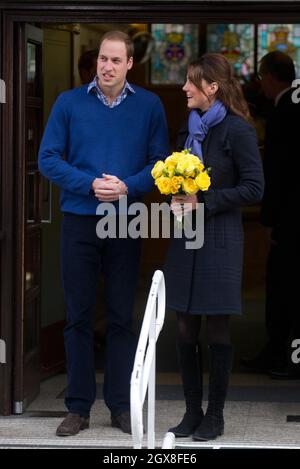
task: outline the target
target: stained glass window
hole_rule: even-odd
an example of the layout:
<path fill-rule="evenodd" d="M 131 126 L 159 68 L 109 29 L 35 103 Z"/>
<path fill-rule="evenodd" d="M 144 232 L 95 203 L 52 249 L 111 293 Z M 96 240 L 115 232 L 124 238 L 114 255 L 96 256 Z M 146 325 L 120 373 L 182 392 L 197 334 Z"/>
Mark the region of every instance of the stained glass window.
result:
<path fill-rule="evenodd" d="M 243 79 L 248 79 L 250 74 L 254 72 L 254 25 L 250 24 L 209 24 L 207 27 L 207 51 L 221 53 L 228 59 L 233 66 L 237 76 Z"/>
<path fill-rule="evenodd" d="M 297 75 L 300 76 L 300 24 L 260 24 L 258 27 L 258 61 L 267 53 L 276 50 L 281 51 L 291 56 L 295 63 Z"/>
<path fill-rule="evenodd" d="M 151 31 L 155 41 L 155 45 L 151 57 L 151 82 L 154 84 L 184 84 L 186 77 L 187 64 L 198 56 L 198 26 L 186 24 L 152 24 Z"/>

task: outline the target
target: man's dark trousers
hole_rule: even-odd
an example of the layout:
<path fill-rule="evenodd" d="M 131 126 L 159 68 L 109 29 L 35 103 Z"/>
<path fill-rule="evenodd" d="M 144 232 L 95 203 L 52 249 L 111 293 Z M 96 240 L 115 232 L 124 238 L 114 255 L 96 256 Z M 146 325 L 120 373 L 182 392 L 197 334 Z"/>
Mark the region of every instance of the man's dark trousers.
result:
<path fill-rule="evenodd" d="M 136 337 L 132 330 L 132 316 L 135 292 L 137 284 L 140 252 L 140 239 L 97 238 L 96 227 L 100 217 L 65 214 L 62 223 L 62 240 L 61 244 L 62 274 L 63 286 L 67 308 L 67 325 L 64 332 L 67 364 L 68 386 L 65 400 L 66 406 L 70 412 L 78 413 L 83 416 L 88 416 L 96 395 L 96 389 L 93 340 L 93 324 L 95 309 L 97 287 L 101 271 L 104 276 L 106 315 L 107 314 L 106 358 L 104 378 L 104 399 L 113 416 L 129 410 L 130 380 L 136 347 Z"/>

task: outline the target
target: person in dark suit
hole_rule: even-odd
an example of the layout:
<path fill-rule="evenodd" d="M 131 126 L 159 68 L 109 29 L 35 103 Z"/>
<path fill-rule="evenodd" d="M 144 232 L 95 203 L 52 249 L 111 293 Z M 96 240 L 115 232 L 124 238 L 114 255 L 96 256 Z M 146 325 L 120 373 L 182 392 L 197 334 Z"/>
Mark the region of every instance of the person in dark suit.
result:
<path fill-rule="evenodd" d="M 267 262 L 266 275 L 266 300 L 265 321 L 268 340 L 266 345 L 257 356 L 249 360 L 242 360 L 242 364 L 249 369 L 268 372 L 272 378 L 282 379 L 296 376 L 300 376 L 300 370 L 293 366 L 289 357 L 292 353 L 290 346 L 294 338 L 300 338 L 300 315 L 295 307 L 297 287 L 294 272 L 297 266 L 291 266 L 297 259 L 299 232 L 297 225 L 296 214 L 299 208 L 298 195 L 299 155 L 298 157 L 299 139 L 300 104 L 294 103 L 292 83 L 295 78 L 295 69 L 293 61 L 289 56 L 279 51 L 274 51 L 267 54 L 262 58 L 259 69 L 259 76 L 261 80 L 261 86 L 265 96 L 275 103 L 266 124 L 264 162 L 264 171 L 266 184 L 262 202 L 261 221 L 270 231 L 270 248 Z"/>
<path fill-rule="evenodd" d="M 192 435 L 195 440 L 211 440 L 222 434 L 224 430 L 223 409 L 227 391 L 233 353 L 230 337 L 230 315 L 241 315 L 241 283 L 243 259 L 243 235 L 241 207 L 259 202 L 262 196 L 264 184 L 262 164 L 255 131 L 251 124 L 248 107 L 230 64 L 222 55 L 208 53 L 189 65 L 186 83 L 183 88 L 187 96 L 187 105 L 190 111 L 187 128 L 179 134 L 178 149 L 189 148 L 202 159 L 205 166 L 211 168 L 211 186 L 207 191 L 190 196 L 172 196 L 171 207 L 174 213 L 178 215 L 184 203 L 184 210 L 197 209 L 197 202 L 204 203 L 205 216 L 204 227 L 204 244 L 201 249 L 186 250 L 184 237 L 171 239 L 165 267 L 167 306 L 177 311 L 178 334 L 177 347 L 186 406 L 186 412 L 180 424 L 170 429 L 176 436 L 187 437 Z M 205 416 L 202 409 L 202 368 L 199 338 L 202 316 L 206 316 L 206 321 L 210 361 L 208 406 Z"/>
<path fill-rule="evenodd" d="M 87 84 L 89 84 L 94 78 L 97 73 L 97 65 L 98 53 L 98 49 L 91 49 L 93 50 L 88 50 L 83 53 L 80 57 L 78 61 L 78 69 L 80 77 L 80 80 L 82 85 Z"/>

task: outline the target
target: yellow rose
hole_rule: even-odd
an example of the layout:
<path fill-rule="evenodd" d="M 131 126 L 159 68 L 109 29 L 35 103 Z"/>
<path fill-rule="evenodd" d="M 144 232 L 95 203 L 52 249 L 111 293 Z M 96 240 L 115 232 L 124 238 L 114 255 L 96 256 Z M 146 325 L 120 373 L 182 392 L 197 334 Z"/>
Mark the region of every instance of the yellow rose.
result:
<path fill-rule="evenodd" d="M 161 194 L 169 195 L 171 192 L 171 182 L 170 178 L 163 176 L 161 176 L 155 180 L 155 184 L 156 184 Z"/>
<path fill-rule="evenodd" d="M 204 168 L 205 168 L 203 163 L 201 163 L 200 159 L 199 162 L 198 161 L 195 165 L 195 169 L 196 167 L 199 171 L 200 172 L 204 170 Z"/>
<path fill-rule="evenodd" d="M 179 152 L 173 152 L 171 155 L 166 158 L 165 163 L 168 164 L 170 163 L 175 165 L 177 164 L 180 157 L 181 157 L 181 153 Z"/>
<path fill-rule="evenodd" d="M 210 176 L 204 171 L 205 172 L 200 172 L 200 173 L 195 179 L 195 181 L 197 185 L 200 190 L 205 191 L 209 188 L 211 183 Z"/>
<path fill-rule="evenodd" d="M 186 158 L 178 162 L 176 169 L 176 171 L 180 174 L 188 176 L 194 176 L 194 165 Z"/>
<path fill-rule="evenodd" d="M 190 163 L 194 165 L 195 169 L 198 169 L 199 171 L 203 171 L 204 167 L 204 165 L 199 158 L 195 155 L 191 154 L 190 156 L 189 154 L 189 159 Z"/>
<path fill-rule="evenodd" d="M 151 172 L 153 178 L 155 179 L 161 176 L 163 172 L 165 166 L 163 162 L 161 161 L 157 161 Z"/>
<path fill-rule="evenodd" d="M 195 165 L 195 169 L 199 172 L 202 172 L 203 171 L 205 167 L 204 166 L 200 161 L 199 163 Z"/>
<path fill-rule="evenodd" d="M 192 165 L 191 165 L 187 167 L 185 171 L 185 176 L 189 178 L 194 178 L 196 174 L 195 173 L 195 167 Z"/>
<path fill-rule="evenodd" d="M 189 195 L 195 194 L 199 189 L 194 179 L 190 178 L 186 179 L 185 179 L 183 183 L 183 189 L 186 194 Z"/>
<path fill-rule="evenodd" d="M 169 177 L 173 177 L 176 165 L 176 164 L 171 162 L 167 162 L 165 165 L 165 167 L 163 173 L 164 175 Z"/>
<path fill-rule="evenodd" d="M 178 163 L 176 167 L 176 170 L 178 174 L 182 174 L 183 175 L 186 169 L 187 165 L 186 161 L 183 159 L 181 159 Z"/>
<path fill-rule="evenodd" d="M 173 176 L 171 180 L 171 193 L 174 194 L 178 193 L 184 181 L 184 178 L 181 176 Z"/>

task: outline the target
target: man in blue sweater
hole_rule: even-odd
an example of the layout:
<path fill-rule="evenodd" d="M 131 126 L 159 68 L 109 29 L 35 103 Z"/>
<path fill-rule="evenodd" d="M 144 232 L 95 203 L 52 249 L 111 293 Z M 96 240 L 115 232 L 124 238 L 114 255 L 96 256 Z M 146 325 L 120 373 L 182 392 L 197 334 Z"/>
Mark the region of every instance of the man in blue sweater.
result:
<path fill-rule="evenodd" d="M 62 276 L 67 312 L 67 325 L 64 333 L 67 362 L 68 386 L 65 401 L 69 413 L 57 430 L 57 436 L 74 435 L 89 426 L 90 411 L 96 396 L 96 388 L 93 349 L 93 319 L 95 308 L 97 283 L 101 271 L 104 276 L 106 301 L 107 327 L 106 361 L 104 380 L 104 400 L 111 412 L 111 424 L 130 434 L 130 379 L 136 347 L 136 339 L 132 329 L 132 314 L 135 290 L 137 283 L 140 248 L 140 239 L 110 238 L 100 239 L 95 232 L 100 217 L 96 215 L 97 206 L 103 202 L 112 202 L 117 208 L 120 197 L 127 195 L 129 204 L 139 200 L 154 187 L 151 170 L 156 161 L 165 157 L 168 153 L 167 125 L 162 104 L 156 95 L 136 86 L 131 86 L 126 79 L 127 72 L 133 67 L 133 44 L 128 35 L 118 31 L 112 31 L 103 36 L 100 45 L 96 77 L 90 84 L 62 93 L 58 98 L 51 112 L 41 144 L 39 155 L 39 165 L 41 173 L 61 188 L 61 209 L 64 214 L 62 226 Z"/>

